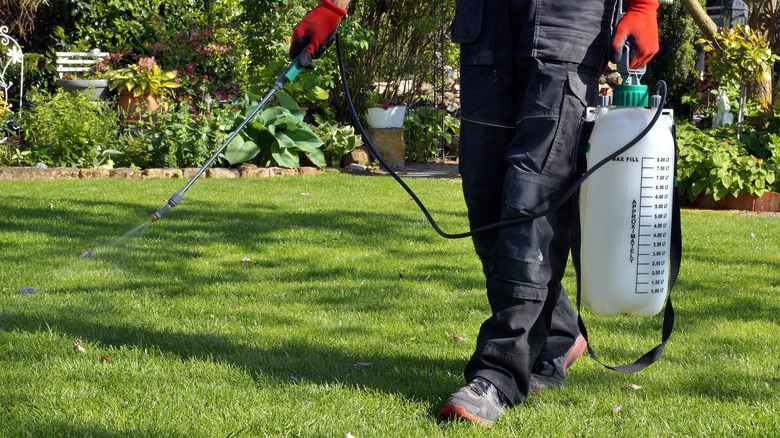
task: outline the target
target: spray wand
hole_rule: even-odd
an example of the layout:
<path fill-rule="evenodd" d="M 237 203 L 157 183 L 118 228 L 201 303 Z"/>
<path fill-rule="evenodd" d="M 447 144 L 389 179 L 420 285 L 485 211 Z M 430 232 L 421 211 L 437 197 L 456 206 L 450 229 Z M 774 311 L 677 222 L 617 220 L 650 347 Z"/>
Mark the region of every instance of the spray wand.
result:
<path fill-rule="evenodd" d="M 303 69 L 297 58 L 283 70 L 281 75 L 274 83 L 272 88 L 262 100 L 231 134 L 221 146 L 206 162 L 182 189 L 173 194 L 168 200 L 168 204 L 150 216 L 149 221 L 153 223 L 169 210 L 179 204 L 185 193 L 189 188 L 212 163 L 216 158 L 239 133 L 254 117 L 277 91 L 281 90 L 286 84 L 294 80 Z"/>

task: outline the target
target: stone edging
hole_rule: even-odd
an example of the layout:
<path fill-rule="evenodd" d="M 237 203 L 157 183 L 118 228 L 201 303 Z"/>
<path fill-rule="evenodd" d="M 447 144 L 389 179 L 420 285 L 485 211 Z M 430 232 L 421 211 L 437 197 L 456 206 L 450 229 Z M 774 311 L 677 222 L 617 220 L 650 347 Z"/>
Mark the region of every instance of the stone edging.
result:
<path fill-rule="evenodd" d="M 189 179 L 195 176 L 200 168 L 168 169 L 150 169 L 140 170 L 129 168 L 101 169 L 82 169 L 67 167 L 42 168 L 36 167 L 0 167 L 0 180 L 21 180 L 40 179 L 44 180 L 109 178 L 128 179 L 183 178 Z M 263 168 L 259 167 L 243 167 L 239 168 L 209 168 L 200 177 L 213 178 L 257 178 L 302 175 L 314 175 L 324 173 L 320 169 L 313 167 L 302 167 L 295 169 L 276 167 Z M 327 168 L 324 172 L 341 172 L 335 168 Z"/>

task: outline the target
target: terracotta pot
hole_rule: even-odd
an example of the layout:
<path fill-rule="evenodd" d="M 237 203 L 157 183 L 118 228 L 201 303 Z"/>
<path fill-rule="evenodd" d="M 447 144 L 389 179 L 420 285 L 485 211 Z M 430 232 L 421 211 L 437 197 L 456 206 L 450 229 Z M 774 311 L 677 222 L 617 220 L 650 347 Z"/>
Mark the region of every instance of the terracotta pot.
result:
<path fill-rule="evenodd" d="M 161 97 L 147 94 L 139 96 L 133 96 L 133 93 L 126 91 L 122 91 L 118 99 L 118 107 L 124 114 L 125 121 L 128 123 L 136 123 L 145 115 L 147 111 L 156 111 L 161 109 L 167 113 L 168 105 L 167 101 L 161 104 L 157 99 Z"/>
<path fill-rule="evenodd" d="M 743 193 L 737 197 L 727 196 L 717 201 L 700 194 L 694 201 L 687 205 L 694 208 L 711 209 L 743 210 L 754 212 L 780 212 L 780 193 L 772 192 L 766 192 L 760 197 Z"/>

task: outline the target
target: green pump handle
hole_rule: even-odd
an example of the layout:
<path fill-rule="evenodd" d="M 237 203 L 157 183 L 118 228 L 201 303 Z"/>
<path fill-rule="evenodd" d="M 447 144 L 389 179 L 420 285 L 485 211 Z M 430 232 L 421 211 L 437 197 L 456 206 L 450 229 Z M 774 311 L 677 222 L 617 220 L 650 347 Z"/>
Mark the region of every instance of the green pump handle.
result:
<path fill-rule="evenodd" d="M 297 58 L 296 58 L 282 71 L 282 75 L 276 80 L 273 87 L 276 91 L 280 90 L 288 83 L 293 81 L 305 68 L 301 65 Z"/>

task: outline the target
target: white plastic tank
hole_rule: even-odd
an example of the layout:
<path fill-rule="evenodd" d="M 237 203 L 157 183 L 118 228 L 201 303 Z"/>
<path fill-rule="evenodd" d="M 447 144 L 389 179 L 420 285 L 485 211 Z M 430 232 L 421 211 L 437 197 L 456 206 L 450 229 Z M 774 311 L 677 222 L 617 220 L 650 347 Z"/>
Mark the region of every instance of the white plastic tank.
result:
<path fill-rule="evenodd" d="M 668 291 L 673 193 L 674 188 L 674 148 L 672 110 L 665 111 L 647 135 L 634 146 L 597 170 L 583 183 L 580 192 L 581 249 L 580 282 L 582 303 L 598 315 L 613 316 L 622 313 L 643 317 L 655 316 L 663 307 Z M 588 169 L 630 142 L 649 124 L 656 110 L 639 107 L 611 107 L 607 110 L 601 107 L 590 112 L 596 117 L 587 155 Z"/>

